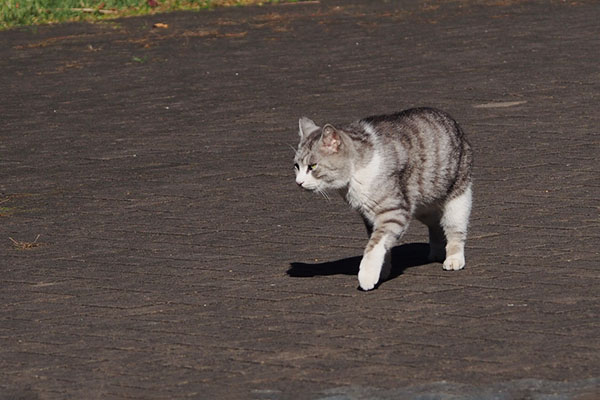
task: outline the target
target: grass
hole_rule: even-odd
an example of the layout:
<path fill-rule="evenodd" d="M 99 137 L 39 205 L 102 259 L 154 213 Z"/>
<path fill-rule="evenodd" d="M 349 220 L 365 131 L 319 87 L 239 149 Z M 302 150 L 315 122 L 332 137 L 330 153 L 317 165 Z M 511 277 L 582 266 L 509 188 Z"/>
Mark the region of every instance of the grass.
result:
<path fill-rule="evenodd" d="M 55 23 L 69 21 L 94 21 L 129 16 L 149 14 L 180 10 L 196 10 L 224 6 L 254 5 L 268 3 L 278 3 L 280 0 L 0 0 L 0 30 L 8 29 L 13 27 Z"/>

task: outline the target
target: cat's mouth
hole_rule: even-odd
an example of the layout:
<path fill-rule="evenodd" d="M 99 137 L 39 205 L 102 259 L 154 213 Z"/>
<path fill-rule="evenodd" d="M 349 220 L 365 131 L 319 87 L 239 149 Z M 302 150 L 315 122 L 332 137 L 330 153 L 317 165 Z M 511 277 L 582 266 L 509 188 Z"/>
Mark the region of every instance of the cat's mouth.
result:
<path fill-rule="evenodd" d="M 314 187 L 307 185 L 303 183 L 304 184 L 298 184 L 298 186 L 302 189 L 306 191 L 315 191 L 316 189 L 316 187 Z"/>
<path fill-rule="evenodd" d="M 305 190 L 314 191 L 316 188 L 316 186 L 309 183 L 310 182 L 304 181 L 300 181 L 296 180 L 296 184 L 301 188 Z"/>
<path fill-rule="evenodd" d="M 310 191 L 319 191 L 319 186 L 321 185 L 316 184 L 313 182 L 305 182 L 307 181 L 298 183 L 298 186 L 305 190 Z"/>

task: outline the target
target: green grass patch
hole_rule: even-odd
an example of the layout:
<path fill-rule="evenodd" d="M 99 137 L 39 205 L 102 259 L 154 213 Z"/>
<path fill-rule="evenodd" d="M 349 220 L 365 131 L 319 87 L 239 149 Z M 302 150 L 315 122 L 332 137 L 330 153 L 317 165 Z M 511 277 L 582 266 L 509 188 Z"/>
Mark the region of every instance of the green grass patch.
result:
<path fill-rule="evenodd" d="M 0 30 L 21 26 L 55 23 L 69 21 L 94 21 L 129 16 L 150 14 L 180 10 L 197 10 L 223 6 L 231 6 L 252 5 L 281 2 L 278 0 L 0 0 Z"/>

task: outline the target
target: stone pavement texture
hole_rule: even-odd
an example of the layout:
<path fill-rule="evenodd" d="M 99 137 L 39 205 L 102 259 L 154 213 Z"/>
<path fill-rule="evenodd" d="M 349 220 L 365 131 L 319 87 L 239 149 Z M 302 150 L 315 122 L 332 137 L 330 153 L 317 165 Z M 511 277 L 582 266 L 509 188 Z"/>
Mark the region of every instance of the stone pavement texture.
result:
<path fill-rule="evenodd" d="M 568 399 L 600 399 L 599 239 L 600 7 L 596 1 L 380 1 L 350 0 L 168 14 L 93 24 L 70 24 L 0 32 L 0 399 Z M 415 223 L 395 252 L 393 276 L 373 292 L 357 291 L 357 268 L 367 238 L 360 218 L 335 197 L 330 202 L 295 187 L 292 161 L 299 115 L 334 123 L 424 105 L 446 109 L 461 123 L 475 149 L 475 200 L 465 270 L 451 273 L 425 261 L 427 230 Z M 166 29 L 151 27 L 156 21 L 168 24 Z"/>

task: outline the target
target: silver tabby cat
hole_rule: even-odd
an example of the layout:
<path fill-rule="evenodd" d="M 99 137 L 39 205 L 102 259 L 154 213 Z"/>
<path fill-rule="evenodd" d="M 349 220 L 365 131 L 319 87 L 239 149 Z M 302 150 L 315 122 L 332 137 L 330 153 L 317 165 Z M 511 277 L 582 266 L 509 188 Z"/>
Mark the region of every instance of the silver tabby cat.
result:
<path fill-rule="evenodd" d="M 369 240 L 361 261 L 358 277 L 360 288 L 371 291 L 390 269 L 390 250 L 401 238 L 413 217 L 427 225 L 429 231 L 430 261 L 443 261 L 444 270 L 459 270 L 465 266 L 464 248 L 472 199 L 472 151 L 460 127 L 447 113 L 431 108 L 415 108 L 391 115 L 374 116 L 362 119 L 339 129 L 330 124 L 319 127 L 311 120 L 304 117 L 299 120 L 300 141 L 295 158 L 296 183 L 304 189 L 324 193 L 330 190 L 337 190 L 351 206 L 361 214 L 369 234 Z"/>

